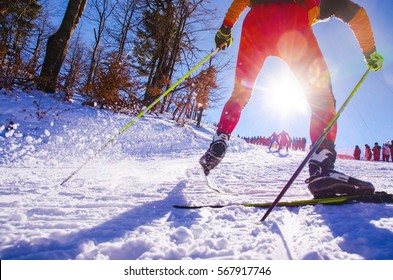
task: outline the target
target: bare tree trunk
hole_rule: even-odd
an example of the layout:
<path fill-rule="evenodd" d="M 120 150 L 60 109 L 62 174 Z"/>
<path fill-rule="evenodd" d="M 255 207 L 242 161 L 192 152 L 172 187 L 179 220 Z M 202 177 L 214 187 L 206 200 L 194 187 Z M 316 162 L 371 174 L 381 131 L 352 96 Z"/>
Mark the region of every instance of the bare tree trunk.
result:
<path fill-rule="evenodd" d="M 46 54 L 38 85 L 38 89 L 44 90 L 46 92 L 54 93 L 56 89 L 56 82 L 68 49 L 68 44 L 73 33 L 77 26 L 87 4 L 87 0 L 69 0 L 66 12 L 61 25 L 56 33 L 49 37 L 47 44 Z"/>
<path fill-rule="evenodd" d="M 96 17 L 89 20 L 93 21 L 98 22 L 98 29 L 94 28 L 94 34 L 95 40 L 92 55 L 90 61 L 90 65 L 88 74 L 85 88 L 88 95 L 91 96 L 92 88 L 91 84 L 93 80 L 93 76 L 97 65 L 97 59 L 99 47 L 103 36 L 104 31 L 106 27 L 106 23 L 110 15 L 112 14 L 114 6 L 119 2 L 116 0 L 112 6 L 112 1 L 108 0 L 95 0 L 91 3 L 96 12 Z"/>
<path fill-rule="evenodd" d="M 123 12 L 124 12 L 124 16 L 123 21 L 121 25 L 121 32 L 119 36 L 118 54 L 116 59 L 118 64 L 122 62 L 125 46 L 127 42 L 127 40 L 129 36 L 129 32 L 132 28 L 132 21 L 134 18 L 134 14 L 136 10 L 136 6 L 139 1 L 140 0 L 133 0 L 135 1 L 126 2 L 125 8 Z"/>
<path fill-rule="evenodd" d="M 64 64 L 64 72 L 67 71 L 67 72 L 64 78 L 64 89 L 65 95 L 64 100 L 70 101 L 74 94 L 77 89 L 77 85 L 82 83 L 81 82 L 83 74 L 82 73 L 82 69 L 86 61 L 83 57 L 84 57 L 85 50 L 80 38 L 80 33 L 79 31 L 76 37 L 72 39 L 71 47 L 69 49 L 69 54 L 66 58 Z M 59 78 L 62 79 L 63 77 Z"/>
<path fill-rule="evenodd" d="M 181 101 L 176 108 L 172 114 L 172 120 L 175 120 L 176 118 L 176 116 L 179 110 L 181 110 L 184 105 L 183 104 L 184 101 L 186 97 L 184 96 L 183 96 Z"/>
<path fill-rule="evenodd" d="M 186 22 L 188 18 L 188 14 L 187 17 L 183 16 L 180 20 L 179 28 L 177 31 L 175 42 L 174 50 L 171 53 L 171 55 L 169 59 L 169 73 L 168 80 L 171 81 L 175 68 L 176 61 L 178 56 L 180 52 L 180 47 L 182 40 L 183 33 L 186 26 Z M 161 107 L 160 114 L 164 113 L 167 101 L 167 96 L 166 96 L 163 101 Z M 167 90 L 170 86 L 169 82 L 166 88 Z"/>
<path fill-rule="evenodd" d="M 201 127 L 201 123 L 203 115 L 204 108 L 202 107 L 203 106 L 199 107 L 197 115 L 197 127 Z"/>

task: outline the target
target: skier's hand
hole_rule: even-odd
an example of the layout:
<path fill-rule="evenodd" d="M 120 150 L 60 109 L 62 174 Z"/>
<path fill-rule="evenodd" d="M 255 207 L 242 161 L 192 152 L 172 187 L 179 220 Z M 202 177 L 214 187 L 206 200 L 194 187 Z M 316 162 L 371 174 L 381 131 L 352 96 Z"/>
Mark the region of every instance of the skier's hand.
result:
<path fill-rule="evenodd" d="M 233 40 L 231 34 L 232 36 L 231 31 L 232 27 L 228 26 L 222 25 L 218 31 L 215 37 L 215 40 L 216 48 L 219 48 L 223 50 L 227 47 L 229 48 L 231 45 Z"/>
<path fill-rule="evenodd" d="M 373 50 L 373 51 L 367 54 L 365 54 L 365 60 L 367 64 L 372 70 L 377 71 L 383 66 L 383 57 L 376 52 L 376 50 Z"/>

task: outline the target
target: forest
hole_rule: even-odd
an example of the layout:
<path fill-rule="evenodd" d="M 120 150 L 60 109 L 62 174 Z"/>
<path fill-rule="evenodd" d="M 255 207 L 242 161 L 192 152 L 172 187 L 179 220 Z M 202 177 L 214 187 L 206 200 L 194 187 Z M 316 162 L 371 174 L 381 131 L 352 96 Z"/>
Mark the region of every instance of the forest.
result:
<path fill-rule="evenodd" d="M 75 93 L 85 97 L 85 104 L 119 112 L 136 113 L 146 107 L 203 58 L 214 49 L 214 41 L 207 47 L 200 45 L 200 38 L 214 31 L 217 24 L 214 9 L 209 8 L 210 0 L 70 0 L 66 3 L 52 0 L 23 0 L 5 1 L 1 0 L 0 6 L 0 87 L 6 89 L 19 86 L 26 90 L 37 89 L 47 93 L 61 94 L 65 101 L 71 101 Z M 181 84 L 173 90 L 153 108 L 154 113 L 172 113 L 172 118 L 180 123 L 187 119 L 196 118 L 198 111 L 214 106 L 221 98 L 219 72 L 228 68 L 228 62 L 212 57 Z M 55 16 L 54 11 L 58 4 L 66 5 L 64 14 Z"/>

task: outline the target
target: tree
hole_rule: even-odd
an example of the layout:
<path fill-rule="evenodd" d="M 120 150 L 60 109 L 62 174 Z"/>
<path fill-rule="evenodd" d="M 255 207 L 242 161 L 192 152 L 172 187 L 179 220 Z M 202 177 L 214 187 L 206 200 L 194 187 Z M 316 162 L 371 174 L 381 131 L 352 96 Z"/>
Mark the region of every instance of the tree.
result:
<path fill-rule="evenodd" d="M 35 22 L 41 10 L 41 5 L 38 4 L 39 1 L 31 0 L 27 1 L 17 0 L 12 1 L 1 1 L 0 5 L 0 69 L 3 83 L 9 85 L 13 84 L 21 71 L 20 71 L 23 64 L 23 54 L 26 47 L 28 37 L 35 26 Z"/>
<path fill-rule="evenodd" d="M 179 18 L 178 12 L 186 9 L 185 1 L 156 0 L 154 1 L 147 1 L 147 9 L 144 11 L 142 24 L 138 27 L 137 36 L 141 43 L 135 46 L 134 55 L 138 64 L 137 69 L 139 75 L 147 77 L 147 79 L 143 101 L 149 103 L 153 99 L 170 83 L 175 60 L 177 59 L 179 50 L 178 45 L 180 44 L 183 33 L 185 20 L 183 15 L 183 19 Z"/>
<path fill-rule="evenodd" d="M 200 51 L 196 45 L 196 34 L 201 31 L 206 32 L 206 26 L 214 16 L 214 11 L 206 9 L 202 4 L 209 1 L 197 0 L 156 0 L 154 1 L 146 1 L 147 8 L 144 10 L 141 24 L 137 27 L 137 37 L 139 43 L 135 45 L 133 56 L 135 60 L 135 68 L 137 72 L 137 76 L 145 80 L 144 94 L 142 99 L 144 104 L 147 105 L 159 95 L 169 88 L 175 75 L 189 69 L 198 59 Z M 161 113 L 170 110 L 174 102 L 181 102 L 181 100 L 190 100 L 188 91 L 181 87 L 174 90 L 162 101 L 159 108 Z M 180 95 L 185 93 L 186 97 Z"/>
<path fill-rule="evenodd" d="M 182 93 L 176 99 L 175 103 L 176 107 L 172 115 L 174 120 L 175 120 L 179 123 L 184 114 L 188 118 L 192 118 L 193 112 L 195 117 L 197 112 L 200 110 L 200 107 L 205 108 L 208 102 L 213 89 L 217 89 L 216 78 L 217 74 L 215 66 L 210 65 L 209 67 L 203 70 L 196 76 L 192 78 L 187 79 L 183 88 L 180 92 Z"/>
<path fill-rule="evenodd" d="M 92 76 L 89 87 L 89 91 L 91 99 L 118 111 L 120 106 L 126 106 L 133 105 L 138 101 L 135 97 L 135 84 L 131 73 L 132 69 L 125 53 L 127 45 L 132 45 L 131 34 L 133 27 L 137 25 L 137 10 L 143 7 L 136 5 L 141 1 L 137 0 L 128 0 L 112 2 L 105 0 L 95 0 L 93 3 L 94 13 L 100 15 L 94 20 L 98 23 L 98 27 L 95 31 L 95 39 L 92 53 L 92 57 L 95 58 L 96 64 L 91 60 L 93 67 L 90 68 Z"/>
<path fill-rule="evenodd" d="M 85 89 L 88 95 L 91 95 L 92 87 L 92 83 L 94 79 L 94 74 L 97 66 L 98 60 L 99 49 L 104 33 L 108 19 L 111 15 L 115 6 L 118 4 L 118 0 L 93 0 L 91 3 L 92 13 L 86 17 L 91 21 L 94 22 L 98 25 L 94 29 L 94 37 L 93 48 L 90 60 L 90 64 L 85 85 Z"/>
<path fill-rule="evenodd" d="M 42 65 L 43 60 L 45 55 L 45 43 L 47 39 L 53 32 L 54 28 L 50 21 L 50 5 L 47 3 L 51 0 L 42 0 L 42 8 L 36 20 L 35 21 L 35 25 L 29 37 L 24 41 L 26 42 L 24 51 L 26 63 L 25 61 L 23 68 L 25 69 L 20 73 L 25 73 L 27 82 L 32 81 L 35 83 Z"/>
<path fill-rule="evenodd" d="M 70 100 L 73 96 L 75 92 L 84 90 L 81 86 L 86 75 L 87 66 L 86 55 L 86 48 L 81 41 L 80 36 L 80 31 L 75 38 L 71 39 L 71 44 L 63 66 L 64 71 L 64 75 L 60 74 L 59 76 L 59 80 L 64 80 L 62 87 L 65 93 L 64 100 Z"/>
<path fill-rule="evenodd" d="M 97 80 L 92 86 L 94 97 L 100 104 L 102 106 L 106 106 L 113 110 L 118 111 L 125 107 L 133 104 L 127 100 L 127 96 L 122 94 L 128 88 L 133 88 L 132 80 L 130 76 L 129 68 L 126 65 L 117 63 L 117 52 L 113 52 L 108 54 L 96 70 Z"/>
<path fill-rule="evenodd" d="M 86 6 L 87 0 L 69 0 L 65 15 L 61 24 L 57 32 L 50 36 L 47 43 L 46 53 L 38 85 L 38 89 L 44 90 L 45 92 L 54 93 L 56 89 L 56 85 L 58 76 L 67 52 L 69 43 L 72 35 L 77 26 Z"/>
<path fill-rule="evenodd" d="M 112 35 L 115 35 L 114 39 L 115 39 L 118 56 L 117 54 L 117 62 L 121 63 L 125 57 L 124 54 L 127 43 L 130 43 L 129 36 L 134 27 L 138 25 L 136 17 L 138 16 L 137 10 L 144 8 L 143 4 L 140 5 L 140 0 L 125 0 L 123 4 L 116 11 L 116 15 L 118 19 L 116 24 L 119 32 L 112 32 Z M 140 6 L 138 7 L 138 3 Z"/>

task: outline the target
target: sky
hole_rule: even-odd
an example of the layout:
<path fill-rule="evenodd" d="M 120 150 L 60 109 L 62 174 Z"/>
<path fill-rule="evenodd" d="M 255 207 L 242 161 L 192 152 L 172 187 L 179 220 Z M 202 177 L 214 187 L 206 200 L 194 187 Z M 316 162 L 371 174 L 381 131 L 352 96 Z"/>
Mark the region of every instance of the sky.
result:
<path fill-rule="evenodd" d="M 338 131 L 336 141 L 337 150 L 341 153 L 352 154 L 356 144 L 363 150 L 366 143 L 372 147 L 376 141 L 380 144 L 393 140 L 393 61 L 392 57 L 393 49 L 393 21 L 391 14 L 393 4 L 392 0 L 356 0 L 356 2 L 365 8 L 370 18 L 378 52 L 384 57 L 385 65 L 377 72 L 371 72 L 363 83 L 338 120 Z M 309 131 L 310 110 L 300 86 L 283 60 L 271 56 L 266 62 L 259 75 L 253 95 L 242 113 L 241 118 L 233 134 L 243 136 L 269 136 L 274 132 L 286 131 L 293 137 L 306 137 L 310 144 Z M 353 34 L 347 25 L 335 19 L 320 23 L 312 26 L 330 71 L 337 108 L 341 106 L 367 69 L 359 46 Z M 206 110 L 204 121 L 210 123 L 218 123 L 223 105 L 230 96 L 233 86 L 236 60 L 242 22 L 248 9 L 242 15 L 233 29 L 233 43 L 230 48 L 215 55 L 221 60 L 230 60 L 231 64 L 230 68 L 221 73 L 223 97 L 221 102 Z M 200 35 L 199 39 L 202 46 L 207 50 L 215 48 L 214 42 L 215 30 L 219 28 L 226 12 L 232 1 L 211 0 L 211 7 L 217 9 L 217 17 L 212 27 L 213 31 L 207 31 Z M 56 13 L 61 19 L 66 7 L 66 2 L 53 0 Z M 79 27 L 85 28 L 87 23 L 82 19 Z"/>
<path fill-rule="evenodd" d="M 389 0 L 356 0 L 355 2 L 364 7 L 368 13 L 373 29 L 378 53 L 384 57 L 384 66 L 377 72 L 371 72 L 356 93 L 338 120 L 338 132 L 336 142 L 336 146 L 339 152 L 351 154 L 355 145 L 359 145 L 363 151 L 365 143 L 373 146 L 376 141 L 380 144 L 393 140 L 393 67 L 392 62 L 393 40 L 393 20 L 391 16 L 393 2 Z M 277 58 L 271 57 L 266 62 L 259 75 L 252 97 L 242 113 L 241 118 L 233 134 L 244 136 L 270 136 L 274 131 L 280 132 L 284 129 L 293 137 L 305 136 L 309 141 L 309 128 L 310 110 L 298 83 L 285 63 Z M 367 69 L 360 48 L 349 26 L 334 18 L 326 22 L 322 22 L 312 26 L 323 54 L 330 70 L 334 94 L 339 109 Z M 233 85 L 235 68 L 233 67 L 225 72 L 227 92 L 224 96 L 222 103 L 215 108 L 206 111 L 207 119 L 212 122 L 218 122 L 223 105 L 230 95 Z M 235 65 L 242 23 L 247 9 L 233 28 L 233 43 L 231 47 L 218 55 L 225 56 L 231 59 L 232 65 Z M 222 20 L 232 1 L 212 1 L 213 5 L 217 7 L 217 29 L 221 24 Z M 213 47 L 215 31 L 205 40 L 210 40 Z"/>

